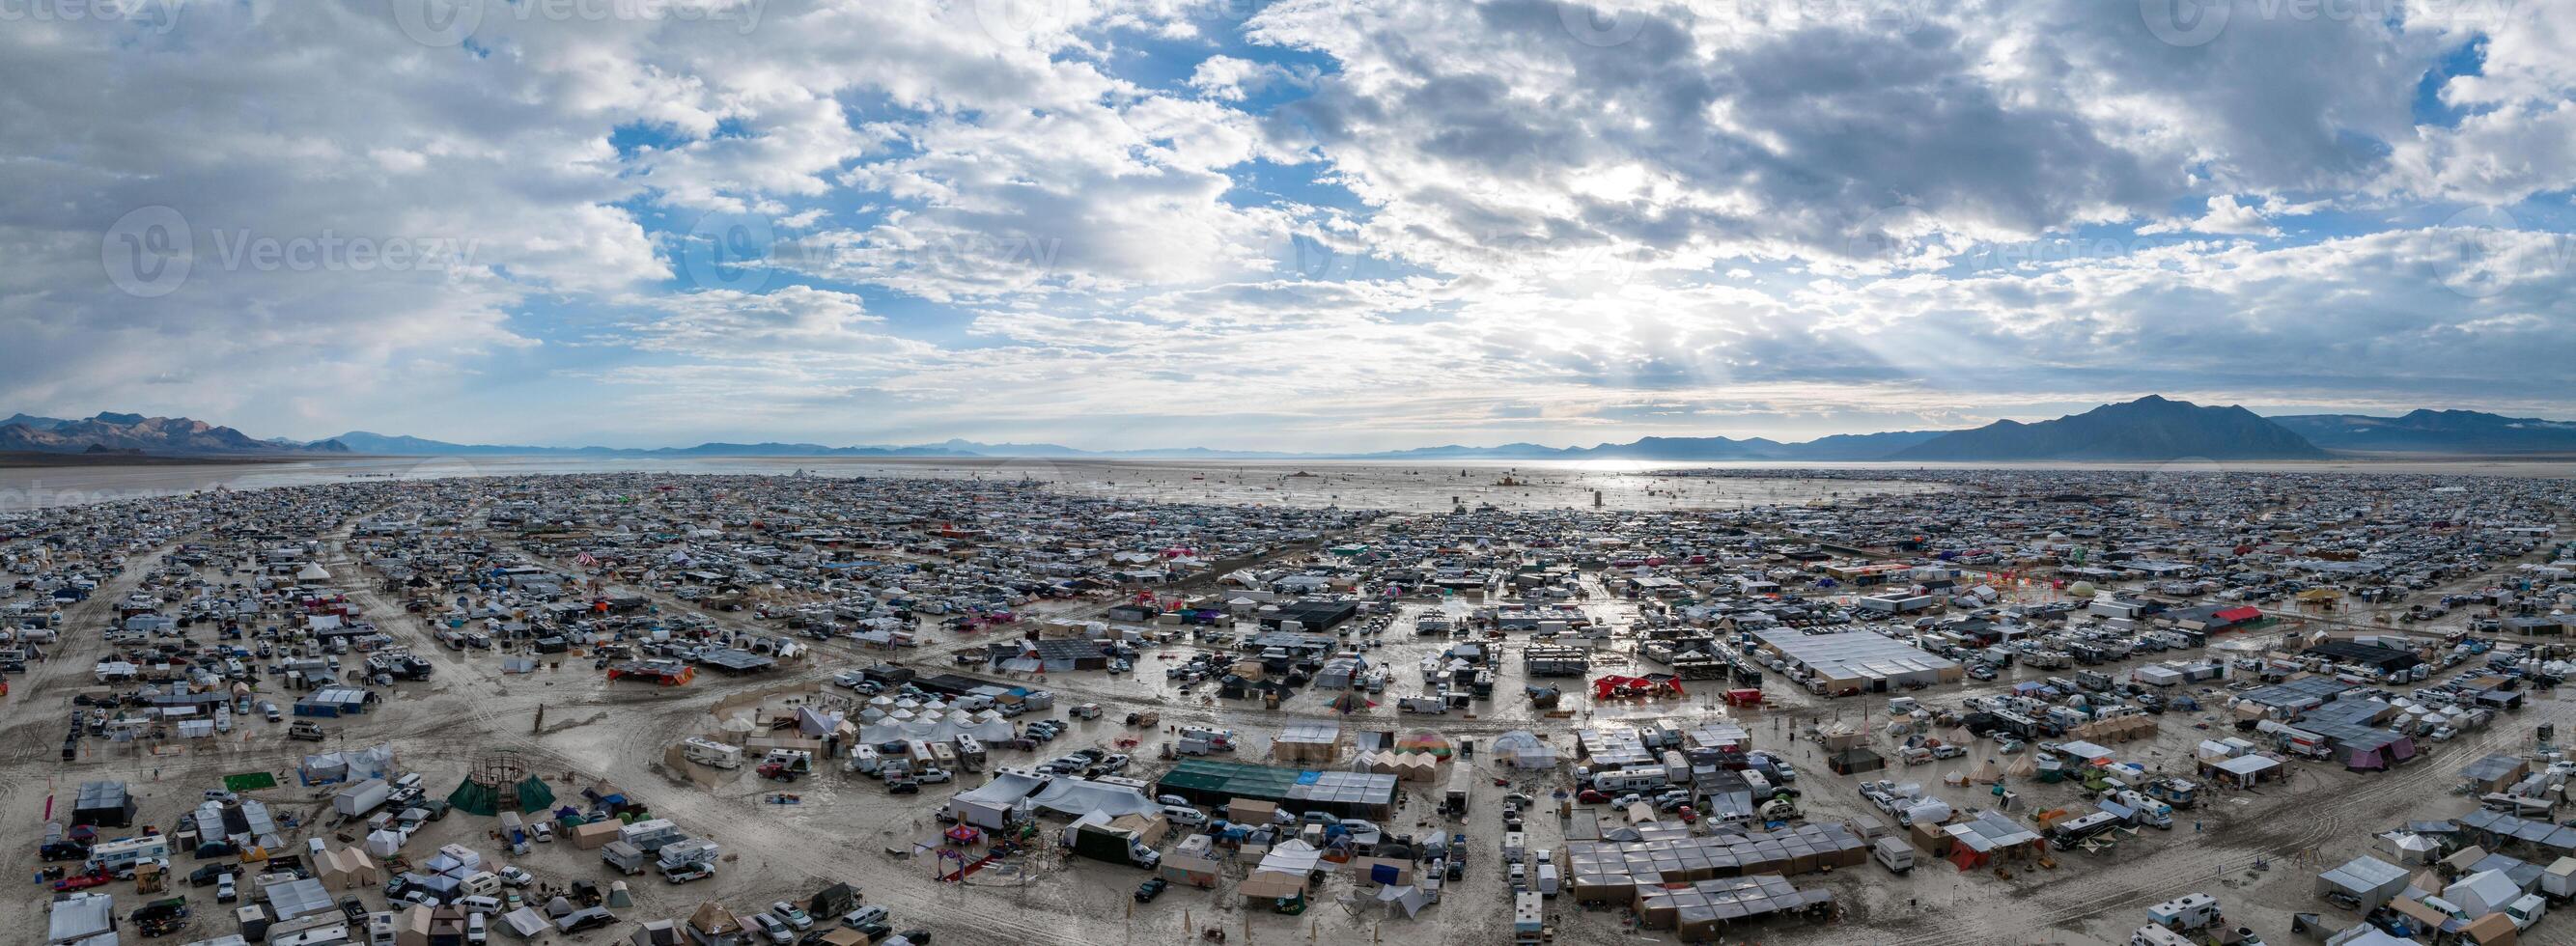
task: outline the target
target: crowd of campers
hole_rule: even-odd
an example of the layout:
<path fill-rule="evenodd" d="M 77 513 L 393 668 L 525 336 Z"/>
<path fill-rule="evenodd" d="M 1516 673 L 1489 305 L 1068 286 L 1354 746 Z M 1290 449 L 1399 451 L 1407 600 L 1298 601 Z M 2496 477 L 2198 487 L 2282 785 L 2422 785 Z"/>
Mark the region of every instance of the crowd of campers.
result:
<path fill-rule="evenodd" d="M 2462 768 L 2458 790 L 2477 802 L 2468 812 L 2445 819 L 2406 821 L 2372 835 L 2368 851 L 2317 875 L 2314 890 L 2323 909 L 2296 915 L 2297 931 L 2325 935 L 2334 943 L 2460 942 L 2467 943 L 2553 942 L 2564 938 L 2563 932 L 2535 930 L 2550 913 L 2576 899 L 2576 830 L 2556 823 L 2551 815 L 2564 800 L 2565 783 L 2576 767 L 2554 743 L 2555 732 L 2544 725 L 2535 734 L 2536 750 L 2485 756 Z"/>
<path fill-rule="evenodd" d="M 712 876 L 723 856 L 718 843 L 690 835 L 613 785 L 595 782 L 567 800 L 534 775 L 502 790 L 468 781 L 442 800 L 432 797 L 421 773 L 394 773 L 390 746 L 378 750 L 307 759 L 306 774 L 331 783 L 326 822 L 305 823 L 228 788 L 209 789 L 167 829 L 143 820 L 139 805 L 121 782 L 84 782 L 62 821 L 48 825 L 38 856 L 53 894 L 46 943 L 115 944 L 120 927 L 152 938 L 187 931 L 203 936 L 190 946 L 484 943 L 632 925 L 638 942 L 740 942 L 743 935 L 765 943 L 930 943 L 927 930 L 895 931 L 886 908 L 864 905 L 859 889 L 837 883 L 809 896 L 732 906 L 706 900 L 682 918 L 638 918 L 626 877 L 650 873 L 672 886 Z M 429 823 L 450 817 L 483 818 L 500 855 L 517 862 L 541 843 L 598 851 L 603 881 L 580 876 L 553 878 L 523 863 L 506 863 L 469 843 L 413 842 Z M 134 910 L 118 909 L 129 883 Z"/>

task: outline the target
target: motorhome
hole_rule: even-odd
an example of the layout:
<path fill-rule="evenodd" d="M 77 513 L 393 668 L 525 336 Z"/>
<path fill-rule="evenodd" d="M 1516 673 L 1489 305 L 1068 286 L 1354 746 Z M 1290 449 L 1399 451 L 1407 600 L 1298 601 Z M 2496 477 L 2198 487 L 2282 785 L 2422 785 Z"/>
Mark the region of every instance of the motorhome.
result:
<path fill-rule="evenodd" d="M 2059 824 L 2049 831 L 2049 841 L 2060 850 L 2072 849 L 2118 826 L 2123 819 L 2109 812 L 2097 811 Z"/>
<path fill-rule="evenodd" d="M 699 737 L 691 737 L 682 743 L 683 756 L 690 762 L 721 769 L 738 769 L 742 764 L 742 751 L 740 747 Z"/>
<path fill-rule="evenodd" d="M 1627 792 L 1662 788 L 1669 784 L 1666 770 L 1660 766 L 1610 770 L 1594 773 L 1591 777 L 1593 787 L 1604 792 Z"/>

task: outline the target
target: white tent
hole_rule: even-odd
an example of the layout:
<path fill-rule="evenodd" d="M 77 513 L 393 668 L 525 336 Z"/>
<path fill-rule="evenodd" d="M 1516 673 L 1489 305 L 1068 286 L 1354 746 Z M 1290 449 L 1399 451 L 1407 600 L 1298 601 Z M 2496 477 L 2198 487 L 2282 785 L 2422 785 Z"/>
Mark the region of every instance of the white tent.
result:
<path fill-rule="evenodd" d="M 389 858 L 400 851 L 405 839 L 400 833 L 390 829 L 383 829 L 369 834 L 365 839 L 365 851 L 379 859 Z"/>
<path fill-rule="evenodd" d="M 1496 738 L 1491 745 L 1491 753 L 1512 767 L 1522 769 L 1546 769 L 1555 767 L 1562 760 L 1555 749 L 1529 731 L 1513 731 Z"/>

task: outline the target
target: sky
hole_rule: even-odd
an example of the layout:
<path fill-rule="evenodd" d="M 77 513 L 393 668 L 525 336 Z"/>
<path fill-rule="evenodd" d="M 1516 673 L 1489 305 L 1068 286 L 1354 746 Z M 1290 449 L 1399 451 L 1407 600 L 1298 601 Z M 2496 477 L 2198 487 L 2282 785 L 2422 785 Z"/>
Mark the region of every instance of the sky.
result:
<path fill-rule="evenodd" d="M 646 446 L 747 439 L 878 445 L 963 438 L 1113 448 L 1352 450 L 1524 441 L 1581 445 L 1649 435 L 1810 436 L 2050 417 L 2149 393 L 2276 413 L 2458 407 L 2575 418 L 2576 9 L 2525 0 L 1698 0 L 948 0 L 0 0 L 0 412 L 180 414 L 298 439 L 357 429 L 475 443 Z"/>

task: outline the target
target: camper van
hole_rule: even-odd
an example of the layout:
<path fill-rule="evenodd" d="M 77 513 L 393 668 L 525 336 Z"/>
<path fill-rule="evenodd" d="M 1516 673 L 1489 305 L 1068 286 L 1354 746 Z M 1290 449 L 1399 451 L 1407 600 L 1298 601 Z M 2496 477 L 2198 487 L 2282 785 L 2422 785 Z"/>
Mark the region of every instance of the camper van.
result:
<path fill-rule="evenodd" d="M 132 869 L 137 863 L 145 861 L 166 861 L 169 856 L 168 840 L 166 836 L 155 835 L 102 842 L 93 848 L 88 862 L 94 869 L 121 874 Z"/>
<path fill-rule="evenodd" d="M 1594 788 L 1609 793 L 1640 791 L 1662 788 L 1668 784 L 1667 771 L 1658 766 L 1611 770 L 1595 773 L 1591 777 Z"/>
<path fill-rule="evenodd" d="M 845 763 L 845 771 L 873 776 L 881 772 L 881 763 L 879 755 L 874 745 L 859 744 L 852 747 L 850 756 Z"/>
<path fill-rule="evenodd" d="M 699 737 L 692 737 L 682 742 L 683 757 L 694 763 L 721 769 L 738 769 L 742 763 L 742 751 L 739 747 Z"/>

